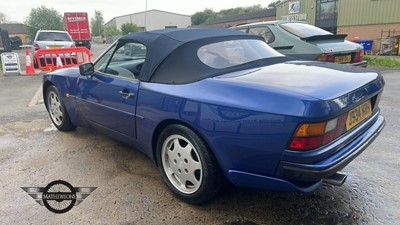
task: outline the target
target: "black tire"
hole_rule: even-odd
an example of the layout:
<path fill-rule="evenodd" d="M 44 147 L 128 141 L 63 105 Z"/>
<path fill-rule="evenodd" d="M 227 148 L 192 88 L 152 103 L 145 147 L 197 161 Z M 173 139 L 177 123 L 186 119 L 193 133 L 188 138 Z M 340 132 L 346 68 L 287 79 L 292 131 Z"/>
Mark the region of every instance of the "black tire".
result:
<path fill-rule="evenodd" d="M 85 46 L 89 51 L 91 48 L 91 42 L 87 42 L 85 45 Z"/>
<path fill-rule="evenodd" d="M 177 197 L 186 202 L 192 204 L 199 204 L 207 202 L 219 194 L 223 187 L 224 179 L 217 161 L 204 141 L 194 132 L 190 129 L 182 125 L 176 124 L 167 127 L 162 131 L 158 139 L 156 159 L 163 179 L 168 187 Z M 175 146 L 177 142 L 180 146 Z"/>
<path fill-rule="evenodd" d="M 46 101 L 47 109 L 49 113 L 51 119 L 56 128 L 61 131 L 70 131 L 75 129 L 76 127 L 71 121 L 68 113 L 60 96 L 59 92 L 55 86 L 52 85 L 47 88 L 45 100 Z"/>

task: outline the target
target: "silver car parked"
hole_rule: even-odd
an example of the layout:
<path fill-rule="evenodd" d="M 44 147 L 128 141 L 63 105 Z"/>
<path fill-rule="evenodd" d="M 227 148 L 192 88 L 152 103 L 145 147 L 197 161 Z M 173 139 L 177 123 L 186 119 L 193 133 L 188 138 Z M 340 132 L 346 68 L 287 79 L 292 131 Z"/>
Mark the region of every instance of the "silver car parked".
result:
<path fill-rule="evenodd" d="M 267 22 L 263 22 L 247 24 L 234 27 L 232 29 L 255 35 L 262 36 L 270 46 L 282 54 L 306 60 L 322 61 L 366 67 L 368 63 L 362 59 L 364 54 L 363 47 L 359 44 L 345 40 L 347 35 L 339 34 L 333 34 L 317 27 L 304 22 L 294 21 L 269 21 Z"/>
<path fill-rule="evenodd" d="M 68 32 L 64 31 L 54 30 L 39 30 L 37 32 L 33 43 L 34 47 L 34 54 L 40 49 L 51 49 L 68 48 L 75 47 L 75 43 L 74 42 L 68 33 Z M 50 57 L 49 55 L 47 58 L 46 56 L 47 63 L 51 63 L 51 60 L 54 60 L 54 56 Z M 41 65 L 43 65 L 45 60 L 44 57 L 41 57 L 40 60 Z M 34 63 L 34 67 L 38 69 L 38 63 L 35 59 Z M 74 60 L 72 55 L 71 57 L 67 57 L 66 61 Z"/>

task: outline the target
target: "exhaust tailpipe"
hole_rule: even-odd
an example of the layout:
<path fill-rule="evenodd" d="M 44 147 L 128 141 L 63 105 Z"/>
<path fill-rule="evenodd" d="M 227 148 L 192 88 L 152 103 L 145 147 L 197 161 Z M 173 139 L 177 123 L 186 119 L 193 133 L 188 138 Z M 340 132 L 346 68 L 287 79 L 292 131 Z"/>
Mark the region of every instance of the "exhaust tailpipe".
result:
<path fill-rule="evenodd" d="M 334 174 L 329 177 L 324 179 L 323 181 L 324 183 L 336 186 L 341 186 L 346 181 L 347 175 L 340 173 L 336 173 Z"/>

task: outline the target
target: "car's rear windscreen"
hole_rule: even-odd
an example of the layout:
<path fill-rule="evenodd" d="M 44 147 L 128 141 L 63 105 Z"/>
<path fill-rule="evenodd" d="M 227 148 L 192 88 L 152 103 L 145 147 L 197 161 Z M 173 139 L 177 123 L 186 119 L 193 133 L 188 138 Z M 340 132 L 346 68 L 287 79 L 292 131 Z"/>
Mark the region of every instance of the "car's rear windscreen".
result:
<path fill-rule="evenodd" d="M 333 34 L 317 27 L 304 23 L 284 23 L 279 25 L 285 30 L 294 35 L 301 38 L 305 38 L 315 36 L 327 35 L 331 35 Z"/>
<path fill-rule="evenodd" d="M 70 42 L 72 41 L 70 37 L 67 33 L 57 32 L 40 32 L 38 36 L 37 41 L 65 41 Z"/>

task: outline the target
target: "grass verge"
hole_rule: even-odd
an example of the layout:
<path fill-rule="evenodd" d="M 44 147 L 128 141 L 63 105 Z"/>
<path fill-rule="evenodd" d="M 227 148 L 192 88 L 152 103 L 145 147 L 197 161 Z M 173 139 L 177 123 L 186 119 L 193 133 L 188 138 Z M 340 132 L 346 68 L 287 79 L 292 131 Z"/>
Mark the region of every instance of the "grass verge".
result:
<path fill-rule="evenodd" d="M 364 59 L 368 62 L 368 66 L 373 66 L 391 68 L 400 68 L 400 58 L 395 58 L 391 56 L 364 56 Z"/>

